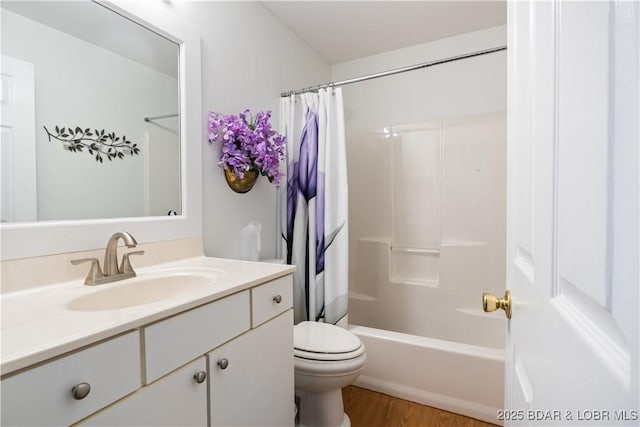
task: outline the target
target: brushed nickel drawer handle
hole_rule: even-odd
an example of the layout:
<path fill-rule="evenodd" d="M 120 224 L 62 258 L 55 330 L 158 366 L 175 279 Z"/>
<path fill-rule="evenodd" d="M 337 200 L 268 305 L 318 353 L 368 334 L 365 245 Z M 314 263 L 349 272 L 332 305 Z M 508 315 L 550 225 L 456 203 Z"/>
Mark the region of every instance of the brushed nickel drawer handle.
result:
<path fill-rule="evenodd" d="M 83 399 L 90 393 L 91 387 L 89 383 L 84 382 L 74 385 L 71 390 L 73 398 L 77 400 L 81 400 Z"/>
<path fill-rule="evenodd" d="M 282 297 L 281 295 L 277 295 L 273 297 L 273 301 L 277 303 L 278 304 L 282 302 Z"/>
<path fill-rule="evenodd" d="M 207 376 L 206 372 L 204 371 L 199 371 L 194 374 L 194 378 L 198 384 L 200 384 L 204 382 L 206 380 Z"/>
<path fill-rule="evenodd" d="M 219 360 L 218 359 L 217 365 L 218 365 L 220 369 L 224 370 L 228 367 L 229 363 L 228 359 L 224 358 Z"/>

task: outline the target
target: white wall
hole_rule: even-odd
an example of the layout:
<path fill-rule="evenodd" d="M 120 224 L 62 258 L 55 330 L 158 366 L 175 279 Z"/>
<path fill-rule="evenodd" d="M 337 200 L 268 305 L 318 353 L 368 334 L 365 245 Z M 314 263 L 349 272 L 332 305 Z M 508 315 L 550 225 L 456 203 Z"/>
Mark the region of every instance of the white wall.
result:
<path fill-rule="evenodd" d="M 36 136 L 38 220 L 65 220 L 95 218 L 130 217 L 145 215 L 145 158 L 153 149 L 156 141 L 173 145 L 173 156 L 167 156 L 159 171 L 147 171 L 148 181 L 153 183 L 156 176 L 175 175 L 179 164 L 175 153 L 179 153 L 178 140 L 175 130 L 144 122 L 145 116 L 178 111 L 177 79 L 92 44 L 4 9 L 2 13 L 3 36 L 2 53 L 32 63 L 35 71 Z M 53 131 L 56 125 L 66 127 L 96 128 L 126 136 L 143 149 L 141 154 L 98 164 L 88 153 L 73 153 L 63 150 L 61 142 L 49 141 L 43 127 Z M 179 185 L 163 187 L 164 195 L 169 204 L 179 211 Z M 152 159 L 158 162 L 158 154 Z M 149 146 L 143 146 L 148 139 Z"/>
<path fill-rule="evenodd" d="M 441 119 L 502 111 L 506 110 L 506 52 L 490 54 L 360 83 L 344 86 L 345 112 L 346 127 L 353 129 L 363 129 L 379 127 L 389 124 L 419 123 L 428 120 Z M 506 44 L 506 25 L 491 28 L 366 57 L 332 66 L 332 80 L 336 81 L 440 59 Z M 376 104 L 376 108 L 369 107 Z"/>
<path fill-rule="evenodd" d="M 279 96 L 281 91 L 295 89 L 325 82 L 330 79 L 330 67 L 319 55 L 307 46 L 258 2 L 167 2 L 166 7 L 172 8 L 176 14 L 200 34 L 202 45 L 202 67 L 203 127 L 207 126 L 206 112 L 213 111 L 227 114 L 240 112 L 249 107 L 252 111 L 273 110 L 272 124 L 277 128 L 279 121 Z M 199 141 L 205 145 L 203 152 L 203 184 L 204 234 L 205 254 L 209 256 L 239 257 L 239 231 L 252 220 L 262 223 L 262 258 L 269 258 L 275 255 L 275 228 L 276 190 L 264 177 L 260 177 L 255 187 L 247 194 L 236 194 L 229 189 L 217 164 L 221 148 L 207 145 L 206 141 Z"/>

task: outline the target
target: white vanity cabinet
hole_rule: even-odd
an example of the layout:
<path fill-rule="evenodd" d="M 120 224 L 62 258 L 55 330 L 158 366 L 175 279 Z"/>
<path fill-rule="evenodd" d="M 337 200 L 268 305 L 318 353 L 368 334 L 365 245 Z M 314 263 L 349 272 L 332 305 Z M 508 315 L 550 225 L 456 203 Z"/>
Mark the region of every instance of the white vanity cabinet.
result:
<path fill-rule="evenodd" d="M 2 379 L 2 425 L 65 425 L 74 424 L 92 426 L 172 425 L 223 426 L 293 425 L 294 380 L 293 343 L 292 279 L 290 275 L 262 284 L 257 284 L 235 293 L 149 324 L 142 324 L 136 330 L 44 364 Z M 84 399 L 74 400 L 71 387 L 84 382 L 91 384 L 91 391 Z"/>

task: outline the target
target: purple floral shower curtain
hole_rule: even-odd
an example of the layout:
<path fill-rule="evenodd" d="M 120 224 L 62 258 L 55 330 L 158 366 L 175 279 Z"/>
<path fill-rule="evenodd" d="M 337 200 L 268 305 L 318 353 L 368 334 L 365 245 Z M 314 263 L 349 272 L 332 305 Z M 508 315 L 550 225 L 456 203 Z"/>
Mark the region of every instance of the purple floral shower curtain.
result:
<path fill-rule="evenodd" d="M 308 93 L 283 99 L 281 105 L 284 132 L 287 138 L 287 166 L 286 217 L 282 226 L 287 262 L 298 266 L 294 277 L 294 316 L 296 324 L 305 320 L 322 321 L 335 324 L 346 316 L 348 297 L 348 247 L 347 208 L 348 200 L 342 95 L 340 89 L 332 90 L 322 90 L 317 94 Z"/>

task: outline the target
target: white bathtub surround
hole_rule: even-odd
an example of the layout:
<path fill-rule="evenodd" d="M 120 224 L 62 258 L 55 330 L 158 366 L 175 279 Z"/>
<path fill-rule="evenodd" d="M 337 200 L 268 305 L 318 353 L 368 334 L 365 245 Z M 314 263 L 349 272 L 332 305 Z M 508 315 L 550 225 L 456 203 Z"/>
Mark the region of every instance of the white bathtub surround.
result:
<path fill-rule="evenodd" d="M 384 132 L 350 132 L 348 145 L 351 189 L 351 238 L 350 323 L 487 347 L 500 348 L 504 346 L 504 321 L 498 317 L 487 315 L 469 315 L 480 308 L 480 297 L 484 290 L 500 294 L 504 287 L 505 177 L 505 113 L 496 113 L 412 125 L 390 126 L 391 136 Z M 375 197 L 367 189 L 377 180 L 387 181 L 376 187 Z M 372 171 L 370 152 L 378 166 Z"/>
<path fill-rule="evenodd" d="M 306 320 L 320 321 L 335 324 L 347 314 L 348 291 L 348 196 L 342 92 L 340 88 L 281 98 L 282 130 L 287 139 L 287 185 L 281 195 L 286 198 L 286 217 L 282 218 L 284 243 L 288 262 L 298 267 L 294 275 L 294 307 L 296 323 Z"/>

